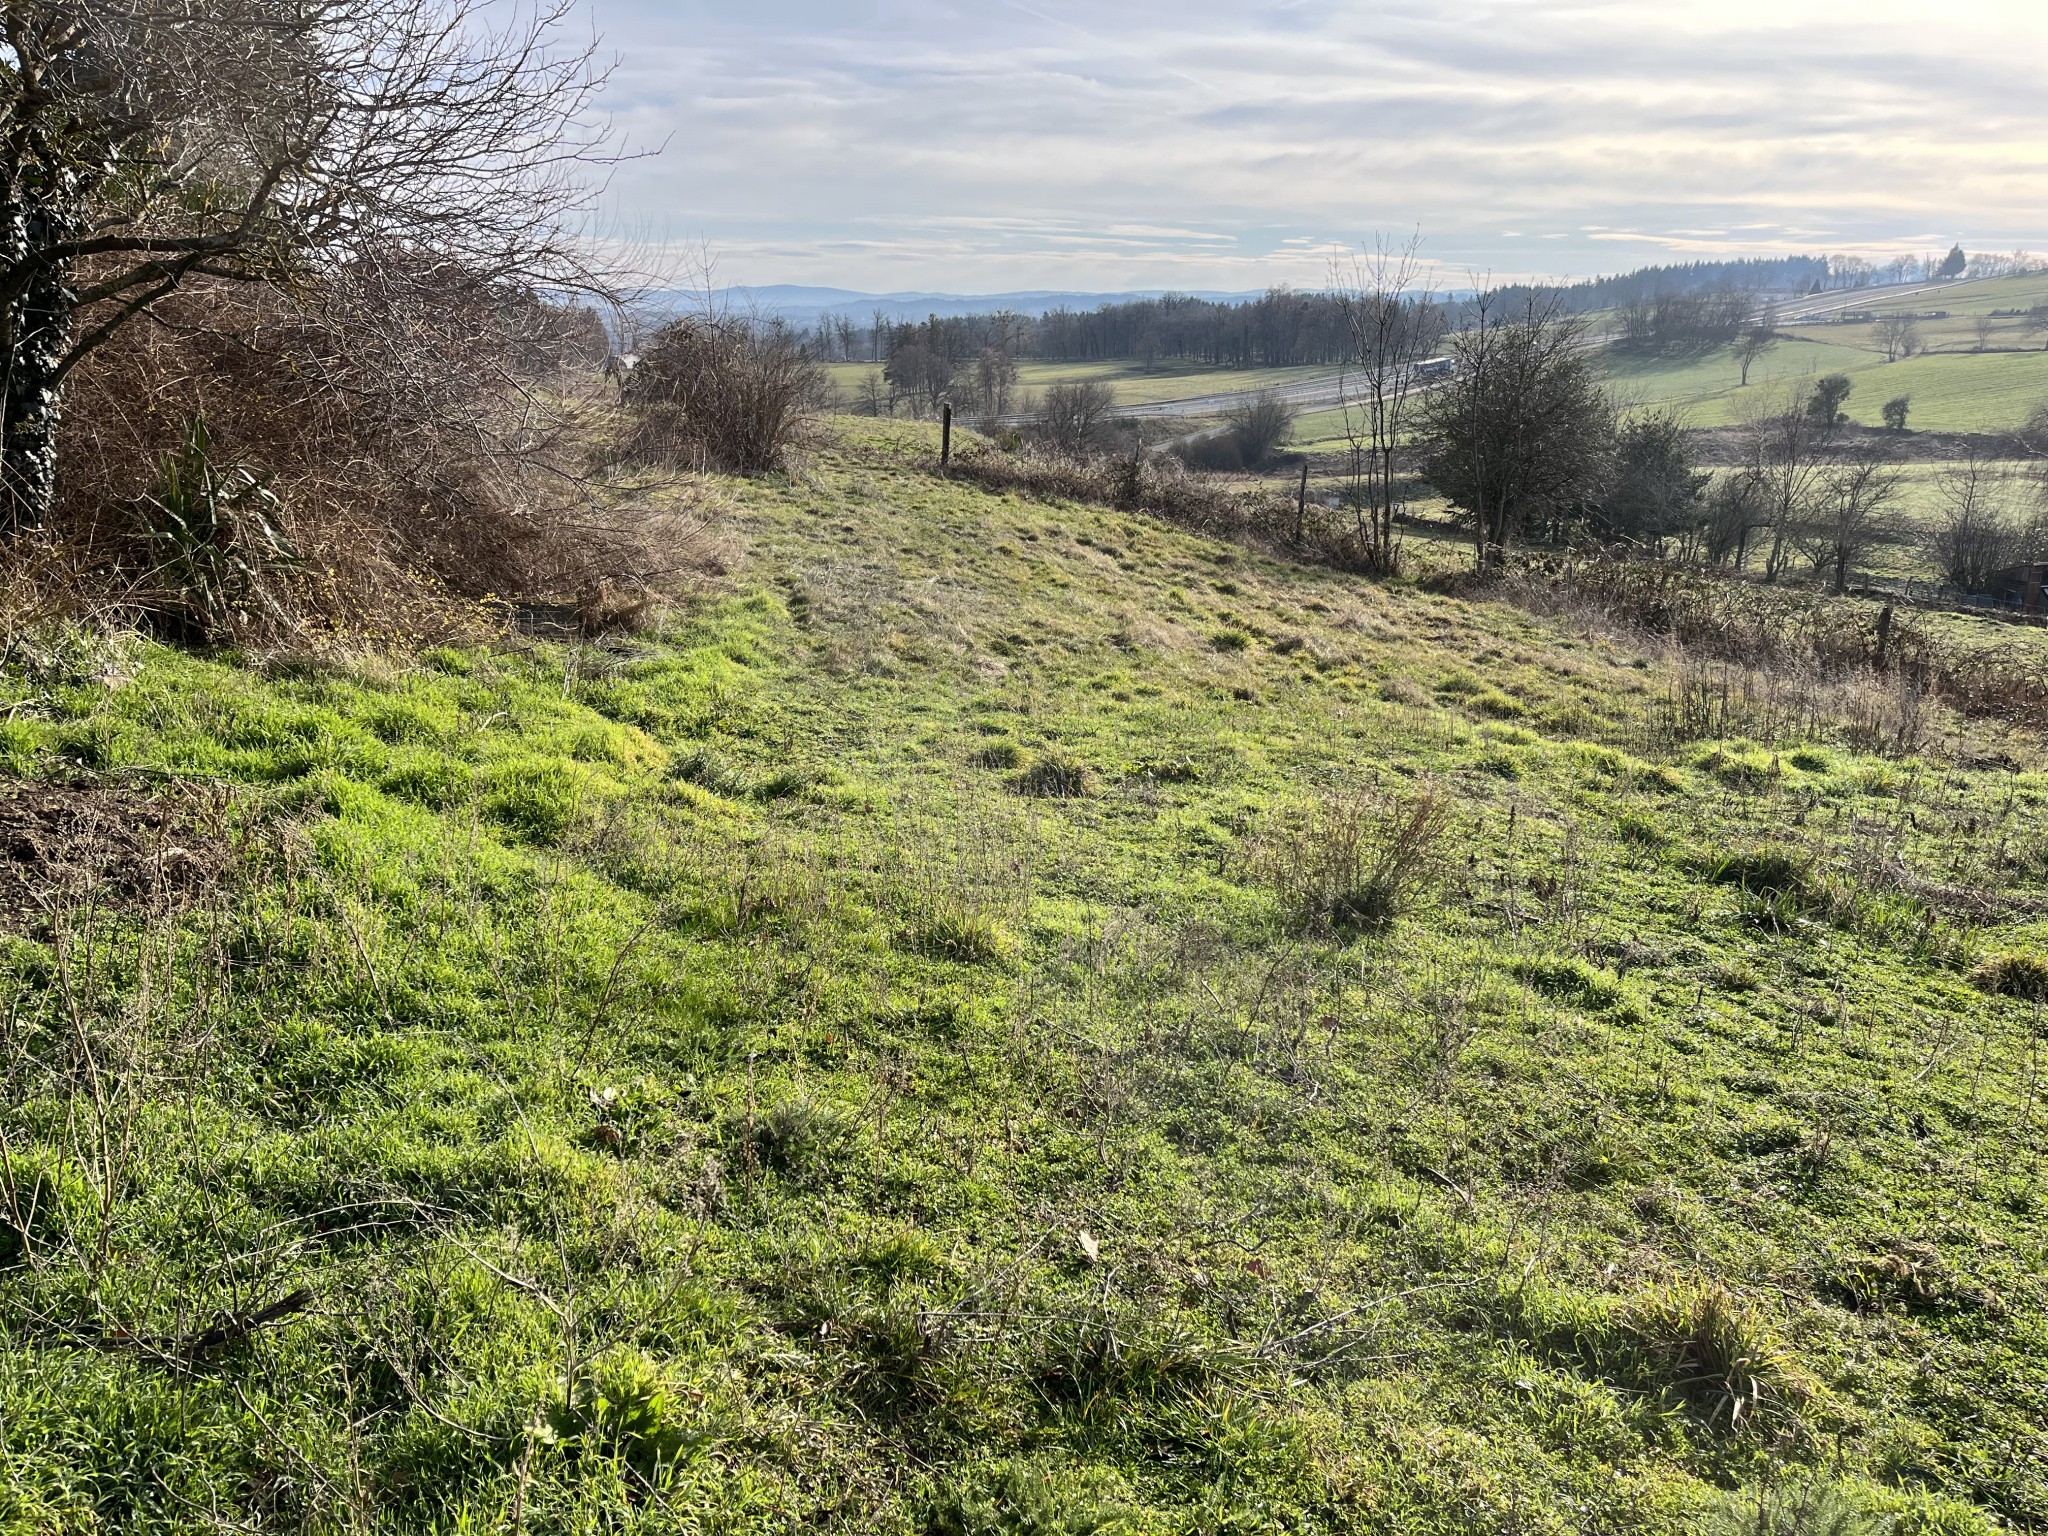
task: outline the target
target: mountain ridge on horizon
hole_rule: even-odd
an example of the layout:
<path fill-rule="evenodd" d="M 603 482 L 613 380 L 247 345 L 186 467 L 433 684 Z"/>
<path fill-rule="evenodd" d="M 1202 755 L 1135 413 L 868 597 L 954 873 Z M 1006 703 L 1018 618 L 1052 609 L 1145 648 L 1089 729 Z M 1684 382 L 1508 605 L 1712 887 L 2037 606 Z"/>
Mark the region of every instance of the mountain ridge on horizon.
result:
<path fill-rule="evenodd" d="M 1160 288 L 1107 291 L 1029 289 L 995 293 L 962 293 L 916 290 L 881 293 L 801 284 L 734 284 L 712 290 L 719 302 L 757 309 L 768 315 L 798 323 L 812 323 L 828 317 L 870 320 L 878 309 L 888 321 L 921 320 L 932 314 L 948 318 L 1006 309 L 1034 317 L 1062 306 L 1093 309 L 1107 303 L 1165 297 L 1169 294 L 1213 301 L 1239 302 L 1257 298 L 1267 289 L 1237 291 Z M 673 309 L 702 301 L 700 292 L 676 288 L 648 295 L 648 307 Z"/>

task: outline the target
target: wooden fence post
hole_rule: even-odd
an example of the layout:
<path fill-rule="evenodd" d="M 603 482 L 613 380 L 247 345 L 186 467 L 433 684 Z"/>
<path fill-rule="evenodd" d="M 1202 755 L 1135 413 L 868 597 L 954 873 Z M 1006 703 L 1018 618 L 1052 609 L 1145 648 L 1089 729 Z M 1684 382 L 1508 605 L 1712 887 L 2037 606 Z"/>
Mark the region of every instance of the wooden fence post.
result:
<path fill-rule="evenodd" d="M 953 406 L 949 403 L 942 405 L 942 437 L 941 468 L 947 467 L 950 460 L 950 446 L 953 416 Z"/>
<path fill-rule="evenodd" d="M 1295 528 L 1294 542 L 1299 546 L 1303 543 L 1305 536 L 1305 512 L 1309 473 L 1309 461 L 1305 455 L 1302 464 L 1297 499 L 1297 516 Z"/>

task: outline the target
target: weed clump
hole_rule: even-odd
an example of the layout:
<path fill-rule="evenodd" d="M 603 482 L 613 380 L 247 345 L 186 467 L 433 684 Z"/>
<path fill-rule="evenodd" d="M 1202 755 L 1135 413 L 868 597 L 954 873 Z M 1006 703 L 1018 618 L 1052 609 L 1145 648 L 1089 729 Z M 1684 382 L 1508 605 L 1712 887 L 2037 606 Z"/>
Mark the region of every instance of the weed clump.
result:
<path fill-rule="evenodd" d="M 512 762 L 498 772 L 484 804 L 485 812 L 527 842 L 549 845 L 558 840 L 574 820 L 580 805 L 580 787 L 575 777 L 562 766 L 542 761 Z"/>
<path fill-rule="evenodd" d="M 1711 1510 L 1702 1528 L 1706 1536 L 1880 1536 L 1893 1527 L 1848 1498 L 1840 1489 L 1829 1483 L 1804 1482 L 1785 1486 L 1763 1485 L 1726 1494 Z"/>
<path fill-rule="evenodd" d="M 1452 814 L 1448 798 L 1437 790 L 1423 789 L 1397 798 L 1364 791 L 1321 799 L 1302 816 L 1274 828 L 1255 842 L 1251 860 L 1254 873 L 1275 889 L 1291 921 L 1296 927 L 1343 932 L 1384 930 L 1400 916 L 1426 904 L 1435 894 L 1446 871 Z"/>
<path fill-rule="evenodd" d="M 1571 955 L 1517 959 L 1508 965 L 1510 973 L 1527 982 L 1548 997 L 1570 1001 L 1590 1010 L 1610 1011 L 1625 1019 L 1639 1020 L 1644 1013 L 1625 983 L 1618 977 Z"/>
<path fill-rule="evenodd" d="M 931 1536 L 1086 1536 L 1135 1529 L 1133 1513 L 1111 1503 L 1097 1502 L 1075 1487 L 1072 1475 L 1056 1476 L 1044 1469 L 1003 1465 L 988 1476 L 962 1480 L 937 1495 L 926 1528 Z"/>
<path fill-rule="evenodd" d="M 2033 1003 L 2048 1002 L 2048 958 L 2026 949 L 1996 953 L 1986 957 L 1970 971 L 1968 978 L 1972 985 L 1989 995 L 2010 997 Z"/>
<path fill-rule="evenodd" d="M 1644 849 L 1655 850 L 1663 847 L 1670 841 L 1670 835 L 1654 818 L 1639 812 L 1622 812 L 1615 820 L 1615 833 L 1624 841 Z"/>
<path fill-rule="evenodd" d="M 626 397 L 638 416 L 626 445 L 629 455 L 652 461 L 757 475 L 778 468 L 803 432 L 820 391 L 821 374 L 792 333 L 782 327 L 758 327 L 738 320 L 691 317 L 671 323 L 655 336 L 632 374 Z"/>
<path fill-rule="evenodd" d="M 1792 1353 L 1730 1289 L 1713 1281 L 1687 1281 L 1650 1288 L 1620 1306 L 1617 1321 L 1649 1377 L 1712 1422 L 1725 1419 L 1731 1428 L 1796 1410 L 1816 1395 L 1819 1386 Z"/>
<path fill-rule="evenodd" d="M 827 1164 L 856 1134 L 854 1118 L 835 1107 L 807 1097 L 784 1099 L 759 1114 L 749 1115 L 734 1128 L 734 1150 L 742 1166 L 765 1168 L 788 1175 L 806 1173 Z"/>
<path fill-rule="evenodd" d="M 37 1152 L 12 1156 L 0 1174 L 0 1268 L 32 1260 L 52 1244 L 62 1242 L 73 1221 L 93 1203 L 85 1181 L 59 1159 Z"/>
<path fill-rule="evenodd" d="M 619 1462 L 643 1490 L 660 1486 L 697 1441 L 681 1423 L 687 1413 L 686 1400 L 670 1389 L 656 1363 L 640 1351 L 619 1345 L 589 1362 L 578 1375 L 571 1393 L 548 1409 L 540 1439 L 558 1447 L 572 1459 L 599 1458 Z"/>
<path fill-rule="evenodd" d="M 994 770 L 1014 770 L 1023 765 L 1025 753 L 1015 741 L 999 740 L 990 743 L 974 754 L 973 761 L 977 767 Z"/>
<path fill-rule="evenodd" d="M 1738 886 L 1744 891 L 1778 897 L 1802 899 L 1809 894 L 1812 871 L 1810 859 L 1785 849 L 1764 846 L 1708 857 L 1702 861 L 1704 875 L 1713 884 Z"/>
<path fill-rule="evenodd" d="M 1015 778 L 1012 785 L 1016 793 L 1030 797 L 1061 799 L 1082 798 L 1090 792 L 1092 777 L 1084 764 L 1058 753 L 1048 753 L 1032 763 Z"/>
<path fill-rule="evenodd" d="M 966 964 L 990 964 L 1007 960 L 1015 949 L 1015 941 L 994 914 L 968 901 L 955 900 L 920 903 L 902 937 L 905 949 Z"/>

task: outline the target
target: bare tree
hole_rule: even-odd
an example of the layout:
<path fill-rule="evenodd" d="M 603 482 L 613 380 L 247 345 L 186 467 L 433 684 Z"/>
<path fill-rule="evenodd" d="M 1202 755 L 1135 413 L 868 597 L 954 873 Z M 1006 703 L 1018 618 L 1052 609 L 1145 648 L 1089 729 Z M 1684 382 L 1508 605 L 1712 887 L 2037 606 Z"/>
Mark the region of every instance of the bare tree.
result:
<path fill-rule="evenodd" d="M 2038 525 L 2029 526 L 2017 512 L 2019 486 L 2010 471 L 1974 457 L 1944 473 L 1936 484 L 1941 507 L 1940 520 L 1927 539 L 1927 552 L 1950 584 L 1966 592 L 1985 592 L 1998 572 L 2037 553 L 2041 543 Z"/>
<path fill-rule="evenodd" d="M 1423 289 L 1418 237 L 1397 246 L 1379 240 L 1371 251 L 1332 273 L 1332 286 L 1342 309 L 1350 344 L 1341 387 L 1362 558 L 1369 569 L 1391 573 L 1398 562 L 1394 531 L 1397 456 L 1409 439 L 1418 384 L 1416 364 L 1434 352 L 1443 335 L 1441 313 Z"/>
<path fill-rule="evenodd" d="M 891 354 L 884 370 L 885 379 L 893 391 L 912 400 L 914 412 L 936 412 L 953 385 L 955 371 L 951 362 L 920 339 L 899 347 Z"/>
<path fill-rule="evenodd" d="M 1752 366 L 1779 344 L 1774 324 L 1761 321 L 1740 336 L 1733 345 L 1732 352 L 1740 370 L 1740 385 L 1747 387 Z"/>
<path fill-rule="evenodd" d="M 583 288 L 593 279 L 576 228 L 597 192 L 586 170 L 611 158 L 585 113 L 602 74 L 589 46 L 564 43 L 568 0 L 494 26 L 487 0 L 182 0 L 0 0 L 0 359 L 7 371 L 0 421 L 0 529 L 36 527 L 52 509 L 57 469 L 56 430 L 66 378 L 82 360 L 189 280 L 267 283 L 299 291 L 349 261 L 411 251 L 466 270 L 485 281 Z"/>
<path fill-rule="evenodd" d="M 1044 440 L 1059 451 L 1077 456 L 1102 446 L 1107 439 L 1116 398 L 1112 386 L 1097 380 L 1052 384 L 1046 388 L 1041 406 L 1039 431 Z"/>
<path fill-rule="evenodd" d="M 1919 334 L 1917 319 L 1909 314 L 1891 313 L 1880 316 L 1876 326 L 1876 335 L 1888 363 L 1914 355 L 1919 349 Z"/>
<path fill-rule="evenodd" d="M 1746 565 L 1751 537 L 1760 529 L 1769 526 L 1769 515 L 1759 483 L 1749 473 L 1737 472 L 1718 477 L 1702 501 L 1698 530 L 1699 552 L 1713 565 L 1731 565 L 1739 571 Z"/>
<path fill-rule="evenodd" d="M 1855 447 L 1821 470 L 1819 488 L 1798 535 L 1799 546 L 1812 563 L 1816 577 L 1832 573 L 1832 591 L 1845 593 L 1853 565 L 1873 547 L 1898 540 L 1902 529 L 1892 510 L 1902 477 L 1886 444 Z"/>
<path fill-rule="evenodd" d="M 1018 378 L 1017 364 L 1007 351 L 993 346 L 981 350 L 974 367 L 973 384 L 980 412 L 985 421 L 993 423 L 1009 413 Z"/>
<path fill-rule="evenodd" d="M 1248 468 L 1255 468 L 1266 462 L 1286 441 L 1291 434 L 1297 413 L 1293 406 L 1271 391 L 1261 391 L 1241 398 L 1226 412 L 1225 417 L 1241 461 Z"/>
<path fill-rule="evenodd" d="M 1973 330 L 1976 342 L 1975 351 L 1982 352 L 1988 350 L 1997 330 L 1997 322 L 1995 317 L 1987 313 L 1976 316 L 1973 323 Z"/>
<path fill-rule="evenodd" d="M 1765 558 L 1764 579 L 1774 581 L 1784 568 L 1792 537 L 1809 514 L 1821 487 L 1827 454 L 1837 433 L 1833 410 L 1824 416 L 1813 410 L 1811 400 L 1793 400 L 1779 410 L 1754 418 L 1747 426 L 1745 474 L 1755 487 L 1763 525 L 1773 533 Z"/>
<path fill-rule="evenodd" d="M 1567 517 L 1599 495 L 1610 463 L 1615 411 L 1599 386 L 1585 347 L 1585 322 L 1566 313 L 1560 295 L 1530 291 L 1508 307 L 1496 293 L 1483 294 L 1473 303 L 1471 326 L 1448 341 L 1456 367 L 1451 380 L 1425 396 L 1419 421 L 1430 444 L 1426 473 L 1439 492 L 1472 517 L 1476 561 L 1483 568 L 1498 568 L 1517 534 L 1560 531 Z"/>

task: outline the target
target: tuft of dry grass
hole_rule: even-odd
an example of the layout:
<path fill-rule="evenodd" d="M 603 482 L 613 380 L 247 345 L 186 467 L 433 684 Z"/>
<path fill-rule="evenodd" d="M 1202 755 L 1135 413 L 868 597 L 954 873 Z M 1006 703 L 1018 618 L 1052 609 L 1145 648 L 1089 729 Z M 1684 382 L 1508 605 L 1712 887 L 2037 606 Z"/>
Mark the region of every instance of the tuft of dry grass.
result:
<path fill-rule="evenodd" d="M 1995 953 L 1986 957 L 1973 967 L 1968 978 L 1973 986 L 1990 995 L 2011 997 L 2033 1003 L 2048 1002 L 2048 959 L 2031 951 L 2015 950 Z"/>
<path fill-rule="evenodd" d="M 1653 1375 L 1669 1390 L 1703 1410 L 1710 1422 L 1724 1417 L 1733 1429 L 1799 1409 L 1819 1392 L 1819 1383 L 1799 1364 L 1796 1356 L 1731 1289 L 1713 1281 L 1683 1281 L 1649 1288 L 1620 1306 L 1617 1319 L 1623 1332 L 1645 1357 Z"/>
<path fill-rule="evenodd" d="M 1298 815 L 1281 820 L 1254 840 L 1249 856 L 1254 875 L 1276 892 L 1291 922 L 1300 928 L 1367 931 L 1388 928 L 1398 917 L 1426 905 L 1440 885 L 1448 865 L 1448 842 L 1453 820 L 1450 801 L 1442 791 L 1426 787 L 1398 797 L 1363 789 L 1325 796 Z"/>

